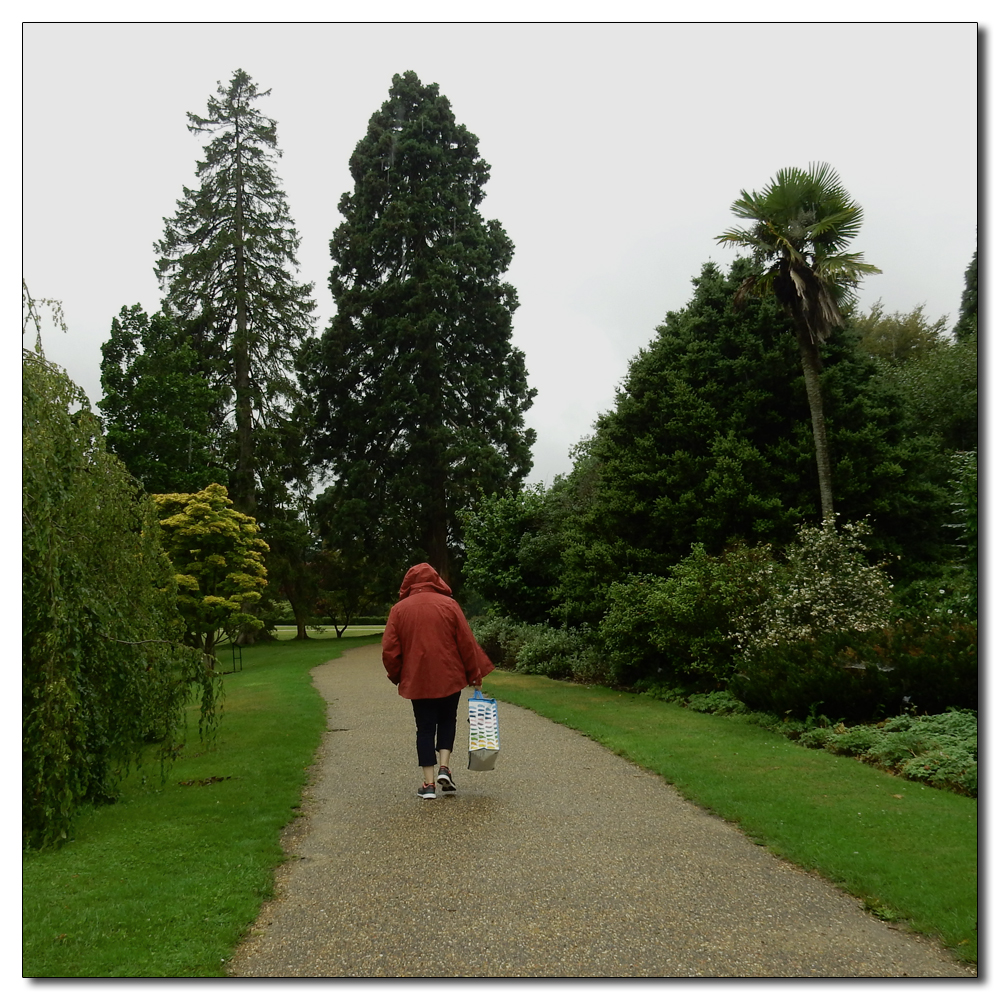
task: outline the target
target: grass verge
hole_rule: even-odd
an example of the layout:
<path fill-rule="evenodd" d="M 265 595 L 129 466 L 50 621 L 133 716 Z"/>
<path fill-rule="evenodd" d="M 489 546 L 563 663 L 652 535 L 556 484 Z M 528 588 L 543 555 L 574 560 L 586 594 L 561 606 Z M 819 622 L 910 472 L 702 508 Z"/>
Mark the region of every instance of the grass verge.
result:
<path fill-rule="evenodd" d="M 490 695 L 531 710 L 586 735 L 624 757 L 662 776 L 689 800 L 738 825 L 751 839 L 807 870 L 818 873 L 861 900 L 872 913 L 942 941 L 960 961 L 977 962 L 978 809 L 976 800 L 881 772 L 858 761 L 803 747 L 736 717 L 705 715 L 648 697 L 497 670 L 485 681 Z"/>
<path fill-rule="evenodd" d="M 243 649 L 243 670 L 225 677 L 223 718 L 215 741 L 209 747 L 198 743 L 196 716 L 192 711 L 188 741 L 163 784 L 157 768 L 126 778 L 118 803 L 89 810 L 79 821 L 74 839 L 61 848 L 23 854 L 23 977 L 224 977 L 226 960 L 272 889 L 274 867 L 281 863 L 280 831 L 294 818 L 306 777 L 325 725 L 325 704 L 308 676 L 311 668 L 358 646 L 378 642 L 377 636 L 317 639 L 306 643 L 283 642 Z"/>

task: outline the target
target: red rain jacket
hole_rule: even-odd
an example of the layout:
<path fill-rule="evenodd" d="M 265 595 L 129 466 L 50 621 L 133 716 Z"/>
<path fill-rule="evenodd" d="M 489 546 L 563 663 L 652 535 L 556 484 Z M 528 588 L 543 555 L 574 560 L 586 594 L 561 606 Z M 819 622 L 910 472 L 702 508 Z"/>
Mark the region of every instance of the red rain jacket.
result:
<path fill-rule="evenodd" d="M 398 686 L 399 695 L 408 699 L 443 698 L 467 686 L 480 683 L 482 678 L 493 669 L 493 665 L 476 641 L 461 608 L 451 596 L 451 589 L 429 564 L 423 563 L 408 569 L 400 589 L 400 601 L 392 607 L 382 639 L 382 659 L 389 679 Z"/>

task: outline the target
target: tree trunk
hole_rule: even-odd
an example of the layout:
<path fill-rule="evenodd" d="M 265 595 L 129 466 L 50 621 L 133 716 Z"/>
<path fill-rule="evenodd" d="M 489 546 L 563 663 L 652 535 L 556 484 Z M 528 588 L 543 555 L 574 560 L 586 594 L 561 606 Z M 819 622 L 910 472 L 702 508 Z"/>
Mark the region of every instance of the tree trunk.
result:
<path fill-rule="evenodd" d="M 235 407 L 235 417 L 238 451 L 234 480 L 234 503 L 238 510 L 252 516 L 256 507 L 253 426 L 253 408 L 247 304 L 247 283 L 244 241 L 243 180 L 238 147 L 237 149 L 235 224 L 236 308 L 236 328 L 233 344 Z"/>
<path fill-rule="evenodd" d="M 444 471 L 440 468 L 435 470 L 434 477 L 431 487 L 431 501 L 428 509 L 424 513 L 426 519 L 423 545 L 430 563 L 446 583 L 451 585 L 450 574 L 450 561 L 447 540 L 447 490 Z"/>
<path fill-rule="evenodd" d="M 297 633 L 295 639 L 298 640 L 307 640 L 311 639 L 307 632 L 307 626 L 304 618 L 296 617 L 296 623 Z"/>
<path fill-rule="evenodd" d="M 431 536 L 428 541 L 429 562 L 437 571 L 446 584 L 451 585 L 450 574 L 450 559 L 447 546 L 446 535 L 446 528 L 443 522 L 433 525 Z"/>
<path fill-rule="evenodd" d="M 803 324 L 797 323 L 797 333 L 802 367 L 811 417 L 817 469 L 819 482 L 822 520 L 826 521 L 834 518 L 832 478 L 821 389 L 819 380 L 820 362 L 817 345 L 813 342 L 807 330 L 803 328 Z"/>
<path fill-rule="evenodd" d="M 249 336 L 247 310 L 247 284 L 244 239 L 244 186 L 240 156 L 239 127 L 237 123 L 236 193 L 235 216 L 236 312 L 236 330 L 233 343 L 235 406 L 235 419 L 238 451 L 234 480 L 234 506 L 242 512 L 253 517 L 256 509 L 253 427 L 253 404 L 251 384 Z M 243 628 L 235 641 L 240 645 L 253 645 L 255 634 Z M 253 606 L 245 601 L 242 610 L 249 614 Z"/>

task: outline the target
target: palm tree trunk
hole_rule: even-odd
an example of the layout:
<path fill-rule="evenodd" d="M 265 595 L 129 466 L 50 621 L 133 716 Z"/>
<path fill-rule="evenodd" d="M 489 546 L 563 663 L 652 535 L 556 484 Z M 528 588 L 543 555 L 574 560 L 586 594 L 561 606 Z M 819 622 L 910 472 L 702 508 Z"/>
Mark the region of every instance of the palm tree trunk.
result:
<path fill-rule="evenodd" d="M 818 348 L 801 323 L 797 323 L 797 336 L 802 367 L 811 417 L 817 469 L 819 483 L 822 521 L 834 519 L 832 479 L 823 405 L 819 376 L 820 364 Z"/>

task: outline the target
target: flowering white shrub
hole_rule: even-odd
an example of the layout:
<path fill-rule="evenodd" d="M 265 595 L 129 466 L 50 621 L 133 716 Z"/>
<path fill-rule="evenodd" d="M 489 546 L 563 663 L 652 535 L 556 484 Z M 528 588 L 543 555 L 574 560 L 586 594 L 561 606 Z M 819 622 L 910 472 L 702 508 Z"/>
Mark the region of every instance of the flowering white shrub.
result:
<path fill-rule="evenodd" d="M 757 570 L 755 581 L 765 590 L 767 597 L 760 605 L 742 613 L 736 619 L 733 637 L 741 650 L 746 652 L 782 643 L 814 639 L 824 634 L 850 632 L 864 633 L 887 625 L 892 604 L 892 586 L 882 565 L 871 565 L 866 562 L 863 538 L 871 531 L 865 523 L 848 523 L 838 529 L 832 518 L 818 526 L 801 526 L 796 542 L 786 548 L 784 563 L 771 562 Z"/>

